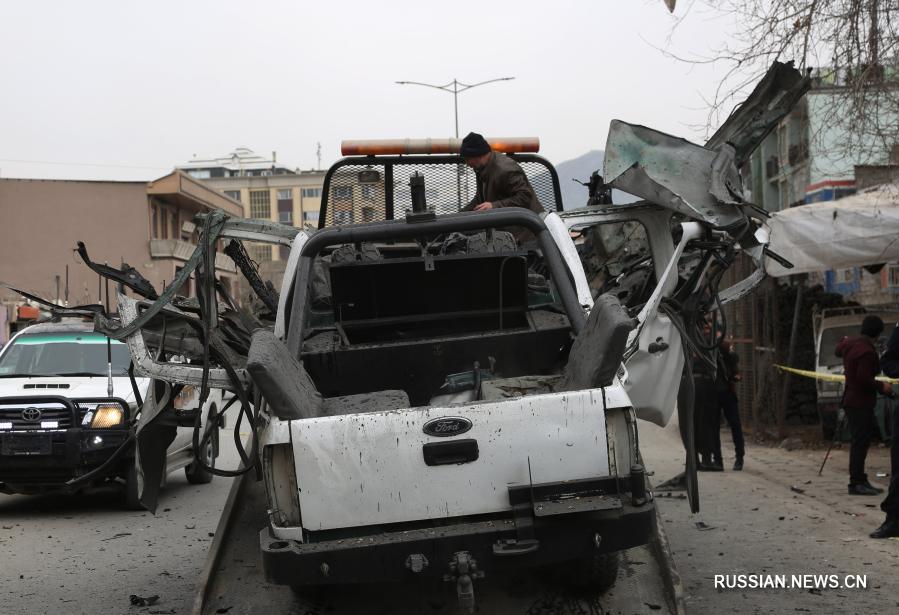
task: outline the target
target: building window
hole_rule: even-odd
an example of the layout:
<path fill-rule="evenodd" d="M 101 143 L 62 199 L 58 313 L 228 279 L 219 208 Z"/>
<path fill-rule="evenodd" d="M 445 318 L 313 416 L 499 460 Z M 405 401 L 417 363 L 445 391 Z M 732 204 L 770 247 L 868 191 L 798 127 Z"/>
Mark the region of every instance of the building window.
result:
<path fill-rule="evenodd" d="M 321 188 L 301 188 L 301 194 L 303 198 L 321 198 Z"/>
<path fill-rule="evenodd" d="M 846 268 L 844 269 L 839 269 L 835 270 L 835 276 L 836 283 L 841 284 L 847 284 L 855 282 L 855 268 Z"/>
<path fill-rule="evenodd" d="M 268 244 L 257 244 L 248 246 L 251 259 L 257 263 L 267 262 L 272 260 L 272 246 Z"/>
<path fill-rule="evenodd" d="M 308 211 L 303 213 L 303 220 L 306 222 L 318 222 L 319 218 L 319 212 L 315 211 Z"/>
<path fill-rule="evenodd" d="M 174 210 L 170 212 L 170 237 L 173 239 L 179 239 L 181 236 L 178 211 Z"/>
<path fill-rule="evenodd" d="M 335 224 L 351 224 L 353 221 L 353 215 L 352 211 L 334 211 L 334 220 Z"/>
<path fill-rule="evenodd" d="M 374 221 L 375 217 L 374 213 L 375 211 L 373 207 L 367 206 L 362 208 L 362 222 L 369 222 Z"/>
<path fill-rule="evenodd" d="M 168 208 L 160 206 L 160 231 L 159 238 L 164 239 L 169 239 L 169 221 L 170 213 Z"/>
<path fill-rule="evenodd" d="M 186 279 L 184 283 L 177 292 L 177 294 L 187 298 L 191 297 L 191 285 L 192 275 Z M 176 277 L 180 274 L 184 267 L 175 267 L 175 275 Z"/>
<path fill-rule="evenodd" d="M 352 186 L 335 186 L 333 190 L 334 201 L 348 201 L 352 200 Z"/>
<path fill-rule="evenodd" d="M 361 185 L 361 195 L 362 199 L 367 200 L 374 200 L 375 196 L 375 187 L 371 185 Z"/>
<path fill-rule="evenodd" d="M 241 202 L 241 194 L 240 190 L 225 190 L 224 195 L 236 201 Z"/>
<path fill-rule="evenodd" d="M 155 239 L 159 237 L 159 208 L 155 203 L 151 207 L 152 216 L 151 214 L 151 238 Z"/>
<path fill-rule="evenodd" d="M 281 224 L 293 224 L 292 214 L 293 208 L 292 191 L 289 187 L 288 189 L 277 189 L 277 201 L 278 219 Z"/>
<path fill-rule="evenodd" d="M 192 177 L 198 179 L 207 179 L 211 177 L 210 169 L 193 169 L 188 171 L 188 174 Z"/>
<path fill-rule="evenodd" d="M 887 271 L 887 286 L 891 288 L 899 288 L 899 265 L 894 264 L 888 266 Z"/>
<path fill-rule="evenodd" d="M 270 194 L 268 190 L 255 190 L 250 192 L 250 217 L 258 219 L 271 219 Z"/>

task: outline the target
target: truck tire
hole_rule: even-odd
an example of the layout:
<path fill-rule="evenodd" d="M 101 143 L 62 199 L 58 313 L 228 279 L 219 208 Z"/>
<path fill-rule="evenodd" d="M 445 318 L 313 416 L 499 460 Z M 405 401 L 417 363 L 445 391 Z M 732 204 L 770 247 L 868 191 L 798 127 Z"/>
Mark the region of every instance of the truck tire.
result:
<path fill-rule="evenodd" d="M 125 508 L 129 510 L 145 510 L 145 507 L 141 503 L 138 496 L 138 481 L 136 464 L 136 460 L 131 460 L 128 464 L 128 469 L 125 477 L 124 500 Z"/>
<path fill-rule="evenodd" d="M 207 484 L 211 482 L 213 478 L 213 474 L 195 462 L 194 462 L 185 467 L 185 474 L 189 483 L 194 484 Z M 205 463 L 209 467 L 215 467 L 216 452 L 217 448 L 216 440 L 218 436 L 218 431 L 213 431 L 200 452 L 199 456 Z"/>
<path fill-rule="evenodd" d="M 564 571 L 563 582 L 576 592 L 591 595 L 599 595 L 604 593 L 614 586 L 618 575 L 620 563 L 620 554 L 617 552 L 597 553 L 571 561 Z"/>

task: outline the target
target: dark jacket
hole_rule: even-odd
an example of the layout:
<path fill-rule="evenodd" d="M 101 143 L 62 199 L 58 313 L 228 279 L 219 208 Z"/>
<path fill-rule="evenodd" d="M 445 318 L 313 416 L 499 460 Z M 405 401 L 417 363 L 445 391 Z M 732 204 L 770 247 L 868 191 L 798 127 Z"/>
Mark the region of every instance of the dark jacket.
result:
<path fill-rule="evenodd" d="M 845 338 L 838 343 L 835 350 L 835 354 L 843 359 L 845 379 L 845 385 L 843 397 L 843 407 L 857 409 L 873 409 L 876 402 L 876 395 L 882 389 L 875 378 L 880 372 L 880 365 L 874 342 L 870 337 L 862 335 Z"/>
<path fill-rule="evenodd" d="M 719 392 L 727 392 L 736 393 L 736 384 L 739 378 L 739 357 L 734 350 L 729 341 L 723 341 L 718 354 L 717 388 Z"/>
<path fill-rule="evenodd" d="M 883 373 L 887 376 L 894 378 L 899 377 L 899 324 L 893 330 L 889 338 L 885 351 L 880 360 Z"/>
<path fill-rule="evenodd" d="M 491 202 L 494 208 L 511 207 L 521 207 L 539 214 L 545 211 L 538 201 L 537 197 L 524 172 L 517 162 L 502 153 L 494 152 L 491 159 L 483 169 L 476 171 L 477 190 L 474 199 L 462 210 L 471 211 L 478 205 L 485 202 Z M 519 242 L 534 240 L 533 234 L 521 227 L 509 229 Z"/>

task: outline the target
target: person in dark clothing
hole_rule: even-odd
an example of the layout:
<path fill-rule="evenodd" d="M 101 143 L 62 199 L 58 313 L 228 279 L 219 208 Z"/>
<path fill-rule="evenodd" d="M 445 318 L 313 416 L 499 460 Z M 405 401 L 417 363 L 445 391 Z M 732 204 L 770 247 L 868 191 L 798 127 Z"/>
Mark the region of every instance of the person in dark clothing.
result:
<path fill-rule="evenodd" d="M 848 490 L 850 495 L 876 495 L 884 491 L 871 485 L 864 470 L 865 461 L 875 425 L 874 409 L 878 392 L 891 393 L 891 388 L 888 384 L 878 382 L 875 378 L 880 372 L 879 358 L 874 343 L 883 331 L 884 325 L 882 320 L 874 315 L 867 315 L 863 321 L 860 336 L 842 339 L 836 346 L 836 355 L 843 359 L 845 382 L 843 398 L 843 407 L 848 419 L 852 438 L 849 463 L 850 479 Z"/>
<path fill-rule="evenodd" d="M 695 360 L 693 366 L 694 392 L 694 433 L 699 460 L 698 469 L 702 471 L 723 471 L 723 465 L 720 441 L 720 409 L 718 402 L 716 387 L 715 369 L 702 360 Z"/>
<path fill-rule="evenodd" d="M 730 428 L 735 450 L 735 462 L 732 470 L 739 471 L 743 469 L 745 450 L 745 446 L 736 391 L 736 383 L 742 379 L 739 370 L 739 357 L 734 351 L 730 342 L 724 340 L 720 347 L 716 385 L 719 405 Z"/>
<path fill-rule="evenodd" d="M 521 207 L 539 214 L 545 213 L 526 175 L 519 164 L 504 154 L 493 151 L 482 135 L 471 132 L 463 139 L 460 150 L 460 154 L 467 165 L 475 170 L 477 187 L 475 197 L 462 211 L 483 211 L 507 207 Z M 508 229 L 521 244 L 535 239 L 534 235 L 526 229 L 518 227 Z"/>
<path fill-rule="evenodd" d="M 899 435 L 899 414 L 894 407 L 892 413 L 892 434 L 890 455 L 891 465 L 890 481 L 886 496 L 880 506 L 886 517 L 882 525 L 871 534 L 871 538 L 878 538 L 899 537 L 899 444 L 896 439 Z M 899 378 L 899 324 L 894 328 L 887 344 L 886 350 L 881 358 L 881 364 L 884 374 L 892 378 Z"/>
<path fill-rule="evenodd" d="M 718 351 L 714 350 L 708 359 L 697 356 L 693 360 L 694 396 L 694 433 L 696 441 L 696 449 L 699 456 L 698 471 L 724 471 L 720 439 L 720 420 L 721 412 L 718 400 L 716 384 L 718 365 L 717 357 Z M 706 337 L 711 335 L 712 328 L 709 320 L 702 320 L 702 329 Z"/>

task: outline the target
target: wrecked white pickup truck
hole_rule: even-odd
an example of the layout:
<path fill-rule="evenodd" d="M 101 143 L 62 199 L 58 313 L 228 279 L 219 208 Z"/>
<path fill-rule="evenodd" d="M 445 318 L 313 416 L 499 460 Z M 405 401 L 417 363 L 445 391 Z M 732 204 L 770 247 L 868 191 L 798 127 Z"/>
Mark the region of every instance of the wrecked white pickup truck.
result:
<path fill-rule="evenodd" d="M 403 142 L 401 155 L 383 155 L 384 143 L 337 162 L 326 175 L 319 230 L 307 231 L 212 213 L 203 218 L 200 245 L 166 293 L 152 301 L 118 295 L 121 324 L 97 316 L 97 328 L 129 343 L 137 372 L 164 383 L 234 391 L 252 436 L 248 450 L 234 431 L 246 474 L 235 484 L 203 576 L 195 613 L 270 603 L 273 593 L 260 594 L 263 583 L 302 588 L 401 581 L 418 583 L 436 597 L 450 590 L 466 609 L 475 609 L 475 587 L 511 569 L 552 570 L 564 582 L 598 594 L 616 581 L 619 551 L 651 542 L 657 534 L 654 504 L 640 452 L 637 417 L 665 425 L 678 408 L 691 507 L 698 509 L 692 436 L 692 364 L 715 346 L 717 331 L 702 333 L 707 315 L 750 290 L 764 275 L 766 244 L 760 212 L 744 201 L 737 167 L 808 85 L 791 67 L 779 64 L 705 148 L 640 126 L 613 121 L 606 147 L 605 183 L 595 181 L 593 197 L 612 186 L 646 199 L 631 205 L 610 205 L 595 197 L 586 208 L 564 212 L 553 166 L 533 153 L 509 152 L 525 169 L 546 212 L 542 215 L 516 208 L 458 214 L 472 180 L 457 154 L 435 154 L 430 139 L 422 150 Z M 243 310 L 214 278 L 211 263 L 220 239 L 254 291 L 259 310 Z M 279 244 L 288 252 L 280 290 L 262 280 L 243 242 Z M 165 398 L 149 396 L 137 443 L 146 469 L 160 453 L 150 426 L 170 410 Z M 720 277 L 740 251 L 760 266 L 752 277 L 719 293 Z M 172 302 L 174 290 L 193 272 L 200 296 L 196 303 Z M 174 365 L 153 359 L 176 344 L 191 364 Z M 260 553 L 264 578 L 246 573 L 247 551 Z M 529 230 L 535 241 L 519 246 L 507 229 Z"/>

